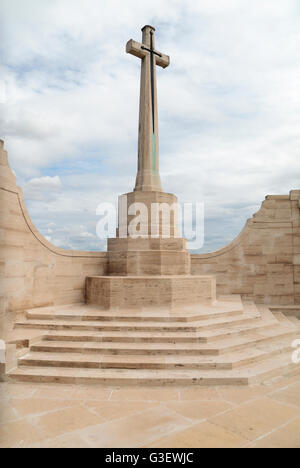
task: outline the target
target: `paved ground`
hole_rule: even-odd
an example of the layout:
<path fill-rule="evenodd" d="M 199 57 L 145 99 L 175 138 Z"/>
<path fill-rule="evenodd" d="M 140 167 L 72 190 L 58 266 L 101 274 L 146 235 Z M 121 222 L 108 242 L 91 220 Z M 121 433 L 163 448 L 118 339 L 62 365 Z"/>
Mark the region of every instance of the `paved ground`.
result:
<path fill-rule="evenodd" d="M 300 448 L 300 375 L 289 378 L 283 378 L 253 387 L 190 387 L 180 388 L 168 387 L 110 388 L 102 386 L 90 386 L 6 383 L 0 384 L 0 447 L 23 447 L 64 448 L 105 447 L 109 448 L 142 447 L 166 448 L 199 447 L 283 447 Z"/>

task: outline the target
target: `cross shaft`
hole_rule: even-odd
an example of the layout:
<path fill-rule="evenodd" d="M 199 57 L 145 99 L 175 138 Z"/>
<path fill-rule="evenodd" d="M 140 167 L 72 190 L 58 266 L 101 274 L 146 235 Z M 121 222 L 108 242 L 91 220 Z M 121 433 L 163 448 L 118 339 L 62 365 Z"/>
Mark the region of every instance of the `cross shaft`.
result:
<path fill-rule="evenodd" d="M 141 44 L 131 39 L 127 44 L 126 49 L 127 53 L 142 59 L 141 76 L 140 108 L 139 129 L 139 144 L 138 167 L 138 172 L 135 190 L 152 191 L 162 191 L 161 186 L 159 172 L 159 155 L 158 132 L 157 90 L 156 73 L 156 65 L 165 68 L 170 64 L 170 57 L 159 52 L 155 48 L 154 28 L 150 26 L 146 26 L 142 29 L 143 33 L 143 40 Z"/>

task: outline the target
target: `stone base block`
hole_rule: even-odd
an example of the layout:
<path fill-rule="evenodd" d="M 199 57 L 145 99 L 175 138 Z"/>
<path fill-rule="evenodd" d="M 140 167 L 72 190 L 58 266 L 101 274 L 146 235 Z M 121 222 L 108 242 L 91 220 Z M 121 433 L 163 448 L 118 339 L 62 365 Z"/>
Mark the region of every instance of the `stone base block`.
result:
<path fill-rule="evenodd" d="M 129 228 L 129 224 L 139 216 L 139 225 L 138 231 L 144 236 L 154 237 L 158 236 L 178 237 L 178 215 L 177 211 L 178 205 L 178 200 L 175 195 L 162 192 L 147 192 L 137 191 L 125 194 L 119 197 L 119 226 L 117 230 L 117 237 L 125 237 L 130 236 Z M 140 217 L 143 213 L 143 222 Z"/>
<path fill-rule="evenodd" d="M 109 276 L 134 276 L 165 275 L 189 275 L 191 270 L 190 263 L 190 254 L 186 251 L 155 251 L 139 251 L 117 252 L 109 252 L 109 259 L 108 272 Z"/>
<path fill-rule="evenodd" d="M 213 276 L 190 276 L 174 276 L 170 277 L 166 276 L 158 277 L 154 276 L 142 277 L 96 276 L 87 278 L 86 283 L 86 300 L 88 304 L 96 304 L 106 309 L 124 308 L 163 307 L 175 307 L 183 305 L 192 304 L 216 300 L 216 278 Z"/>

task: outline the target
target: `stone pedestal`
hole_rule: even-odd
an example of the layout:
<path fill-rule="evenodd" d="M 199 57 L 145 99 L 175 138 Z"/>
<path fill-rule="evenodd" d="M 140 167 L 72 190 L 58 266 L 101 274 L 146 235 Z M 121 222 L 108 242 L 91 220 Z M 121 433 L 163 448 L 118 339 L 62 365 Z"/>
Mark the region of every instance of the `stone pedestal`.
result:
<path fill-rule="evenodd" d="M 178 200 L 175 195 L 158 191 L 135 191 L 119 196 L 119 226 L 117 232 L 117 237 L 123 238 L 131 235 L 130 229 L 130 225 L 134 223 L 134 219 L 140 218 L 141 222 L 139 226 L 140 237 L 154 237 L 179 238 L 177 208 Z"/>
<path fill-rule="evenodd" d="M 145 239 L 129 239 L 131 238 L 117 239 L 109 239 L 108 244 L 108 274 L 115 276 L 136 276 L 159 275 L 186 275 L 190 274 L 191 265 L 189 252 L 186 250 L 187 243 L 185 239 L 164 239 L 160 238 L 156 239 L 151 238 Z"/>
<path fill-rule="evenodd" d="M 151 251 L 135 251 L 113 252 L 109 252 L 109 261 L 108 272 L 110 276 L 128 276 L 167 275 L 186 275 L 190 273 L 190 256 L 188 252 L 184 251 L 169 251 L 153 250 Z"/>
<path fill-rule="evenodd" d="M 88 277 L 86 283 L 86 299 L 88 304 L 96 304 L 103 307 L 103 309 L 119 309 L 157 307 L 174 307 L 216 300 L 216 282 L 215 277 L 211 276 L 154 276 L 142 277 L 138 276 L 128 277 L 112 277 L 102 276 Z"/>
<path fill-rule="evenodd" d="M 135 191 L 119 197 L 119 227 L 117 231 L 118 238 L 108 240 L 108 275 L 113 276 L 183 275 L 190 275 L 190 257 L 187 247 L 187 240 L 178 237 L 177 197 L 171 194 L 160 192 L 143 192 Z M 137 224 L 139 220 L 138 229 L 140 236 L 132 239 L 130 229 L 131 223 Z"/>

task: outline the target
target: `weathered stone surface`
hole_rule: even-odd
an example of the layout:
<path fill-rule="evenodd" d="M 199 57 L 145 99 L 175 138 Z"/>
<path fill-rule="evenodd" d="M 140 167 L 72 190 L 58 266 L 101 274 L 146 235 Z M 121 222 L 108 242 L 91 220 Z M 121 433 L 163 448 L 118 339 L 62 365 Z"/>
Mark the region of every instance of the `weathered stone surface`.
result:
<path fill-rule="evenodd" d="M 175 237 L 168 239 L 159 238 L 135 239 L 110 239 L 108 245 L 109 253 L 75 252 L 58 249 L 44 239 L 30 220 L 20 189 L 16 187 L 15 178 L 9 167 L 6 153 L 1 142 L 0 149 L 1 175 L 6 174 L 0 180 L 0 288 L 1 292 L 0 305 L 0 336 L 4 336 L 5 330 L 12 325 L 16 311 L 27 308 L 81 302 L 85 297 L 85 278 L 89 276 L 106 275 L 185 275 L 189 273 L 189 255 L 186 249 L 186 241 Z M 300 240 L 299 191 L 292 191 L 290 196 L 270 196 L 264 201 L 262 210 L 252 220 L 248 221 L 246 228 L 234 242 L 219 251 L 208 254 L 191 256 L 192 275 L 216 275 L 219 294 L 236 293 L 258 302 L 282 304 L 300 304 Z M 129 194 L 128 202 L 163 203 L 172 204 L 177 201 L 175 196 L 161 192 L 141 192 Z M 171 226 L 175 234 L 175 222 Z"/>
<path fill-rule="evenodd" d="M 298 303 L 297 284 L 300 280 L 299 268 L 300 262 L 300 238 L 298 225 L 300 221 L 300 215 L 299 204 L 295 205 L 295 201 L 300 199 L 299 191 L 292 191 L 290 196 L 268 196 L 263 203 L 260 211 L 249 221 L 240 236 L 225 248 L 217 252 L 201 255 L 192 255 L 191 261 L 192 267 L 192 274 L 216 274 L 218 292 L 224 294 L 236 293 L 240 294 L 246 299 L 250 299 L 260 302 L 279 304 L 289 304 Z"/>
<path fill-rule="evenodd" d="M 176 275 L 187 275 L 191 273 L 190 256 L 187 247 L 187 240 L 177 237 L 178 232 L 177 205 L 177 198 L 173 195 L 158 191 L 157 192 L 135 191 L 119 197 L 119 226 L 117 233 L 119 237 L 108 240 L 108 275 L 115 276 Z M 126 213 L 130 213 L 130 208 L 135 204 L 143 204 L 148 214 L 144 223 L 139 226 L 144 236 L 136 238 L 130 237 L 130 233 L 129 226 L 137 215 L 130 215 L 127 217 L 122 206 L 125 206 Z M 164 215 L 159 211 L 155 214 L 152 207 L 158 205 L 168 207 Z M 154 228 L 157 228 L 157 236 L 153 237 Z M 166 231 L 168 234 L 168 238 L 162 237 Z"/>
<path fill-rule="evenodd" d="M 16 179 L 8 165 L 7 154 L 2 147 L 4 142 L 0 141 L 0 294 L 0 337 L 4 337 L 13 324 L 15 312 L 27 308 L 75 303 L 84 301 L 85 277 L 92 274 L 106 274 L 107 268 L 107 253 L 74 252 L 58 249 L 43 238 L 31 221 L 26 208 L 21 190 L 16 185 Z"/>
<path fill-rule="evenodd" d="M 130 214 L 130 209 L 134 209 L 136 204 L 137 208 L 140 203 L 147 209 L 148 217 L 145 224 L 140 226 L 141 235 L 145 236 L 154 237 L 154 233 L 157 238 L 162 237 L 164 234 L 163 228 L 167 228 L 168 240 L 178 237 L 178 227 L 176 211 L 178 200 L 175 195 L 159 191 L 135 191 L 122 195 L 119 200 L 119 222 L 122 226 L 119 226 L 117 233 L 120 238 L 124 237 L 129 235 L 129 228 L 130 224 L 137 216 L 136 210 L 134 210 L 134 214 Z M 156 205 L 170 207 L 170 211 L 166 213 L 165 219 L 160 211 L 158 220 L 156 220 L 155 214 L 152 213 L 152 210 Z M 122 210 L 124 204 L 126 211 Z M 128 215 L 126 220 L 126 214 Z"/>
<path fill-rule="evenodd" d="M 143 277 L 139 276 L 129 277 L 112 277 L 100 276 L 87 278 L 86 299 L 88 304 L 97 304 L 107 309 L 118 307 L 127 309 L 139 307 L 172 306 L 195 304 L 202 302 L 204 300 L 210 300 L 214 301 L 216 298 L 216 286 L 215 277 L 209 276 L 162 276 L 158 277 L 154 276 Z"/>
<path fill-rule="evenodd" d="M 139 118 L 138 160 L 138 170 L 135 189 L 137 191 L 162 191 L 159 170 L 159 147 L 158 124 L 157 90 L 156 69 L 156 65 L 165 68 L 170 64 L 170 58 L 166 55 L 161 53 L 153 55 L 153 66 L 151 70 L 151 56 L 148 49 L 152 46 L 155 50 L 155 28 L 147 25 L 143 29 L 142 44 L 132 40 L 127 43 L 126 52 L 140 58 L 142 62 L 141 67 L 140 107 Z"/>

